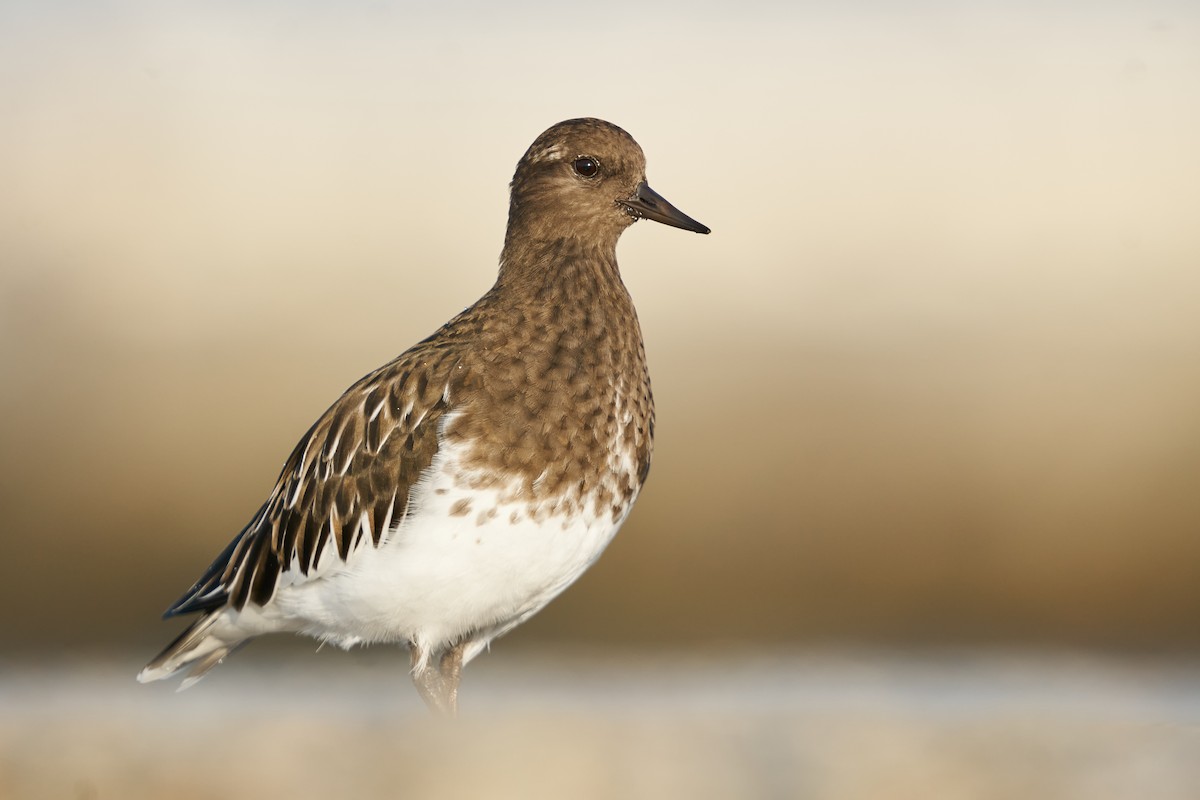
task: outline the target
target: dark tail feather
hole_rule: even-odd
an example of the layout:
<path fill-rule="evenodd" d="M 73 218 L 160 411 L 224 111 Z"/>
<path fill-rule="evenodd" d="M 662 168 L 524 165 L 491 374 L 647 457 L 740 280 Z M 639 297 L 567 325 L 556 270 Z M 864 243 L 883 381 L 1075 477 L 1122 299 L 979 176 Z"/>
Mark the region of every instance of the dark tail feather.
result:
<path fill-rule="evenodd" d="M 210 612 L 197 620 L 185 630 L 148 664 L 137 676 L 138 681 L 144 683 L 165 679 L 187 669 L 188 673 L 180 685 L 179 691 L 188 688 L 202 678 L 207 672 L 220 663 L 243 643 L 244 639 L 228 641 L 220 637 L 212 630 L 221 612 Z"/>

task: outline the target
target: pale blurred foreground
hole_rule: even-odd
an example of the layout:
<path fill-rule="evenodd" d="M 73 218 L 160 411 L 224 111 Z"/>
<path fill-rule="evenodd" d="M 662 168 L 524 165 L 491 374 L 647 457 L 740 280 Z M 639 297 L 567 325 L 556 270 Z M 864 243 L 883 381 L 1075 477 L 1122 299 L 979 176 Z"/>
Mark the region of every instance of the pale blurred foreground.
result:
<path fill-rule="evenodd" d="M 485 657 L 471 667 L 464 684 L 464 718 L 451 725 L 429 718 L 407 682 L 398 653 L 319 654 L 279 661 L 269 653 L 242 654 L 186 694 L 133 683 L 134 659 L 75 668 L 7 668 L 0 679 L 0 798 L 212 798 L 403 797 L 708 798 L 1087 798 L 1200 798 L 1200 672 L 1194 662 L 1103 659 L 1078 655 L 947 653 L 920 656 L 878 652 L 748 655 L 734 651 L 705 659 L 576 654 L 551 658 Z"/>

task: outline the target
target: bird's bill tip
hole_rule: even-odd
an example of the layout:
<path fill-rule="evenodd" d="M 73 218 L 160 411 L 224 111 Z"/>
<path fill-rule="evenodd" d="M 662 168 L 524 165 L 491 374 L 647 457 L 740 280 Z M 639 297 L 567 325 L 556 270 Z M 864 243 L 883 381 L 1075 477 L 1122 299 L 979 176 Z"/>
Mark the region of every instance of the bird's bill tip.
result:
<path fill-rule="evenodd" d="M 711 229 L 682 212 L 642 181 L 638 185 L 632 198 L 618 201 L 630 214 L 638 218 L 644 218 L 682 229 L 702 234 L 709 234 Z"/>

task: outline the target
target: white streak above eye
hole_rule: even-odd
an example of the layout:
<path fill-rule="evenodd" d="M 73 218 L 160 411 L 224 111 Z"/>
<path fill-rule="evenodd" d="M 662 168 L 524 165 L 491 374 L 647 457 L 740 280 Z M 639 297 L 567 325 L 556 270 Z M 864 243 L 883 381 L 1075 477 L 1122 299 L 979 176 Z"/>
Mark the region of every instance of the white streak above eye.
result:
<path fill-rule="evenodd" d="M 558 160 L 562 159 L 562 147 L 557 143 L 532 154 L 529 159 L 529 163 L 535 163 L 543 161 Z"/>

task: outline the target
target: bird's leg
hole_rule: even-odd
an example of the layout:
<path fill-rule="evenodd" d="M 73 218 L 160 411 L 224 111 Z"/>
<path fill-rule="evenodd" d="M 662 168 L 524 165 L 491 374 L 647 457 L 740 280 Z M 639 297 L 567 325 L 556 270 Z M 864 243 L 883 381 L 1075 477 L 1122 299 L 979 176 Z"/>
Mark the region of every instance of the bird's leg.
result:
<path fill-rule="evenodd" d="M 443 703 L 443 680 L 439 670 L 430 666 L 422 649 L 414 642 L 409 643 L 411 659 L 411 677 L 414 685 L 422 699 L 430 710 L 436 714 L 448 715 L 452 712 Z"/>
<path fill-rule="evenodd" d="M 443 698 L 450 716 L 457 716 L 457 698 L 463 663 L 463 653 L 465 642 L 459 642 L 443 653 L 439 665 L 439 670 L 442 680 Z"/>
<path fill-rule="evenodd" d="M 415 686 L 426 705 L 436 714 L 452 717 L 457 715 L 457 692 L 461 675 L 463 644 L 457 644 L 442 653 L 436 667 L 429 665 L 424 652 L 415 642 L 409 642 L 412 667 L 411 677 Z"/>

